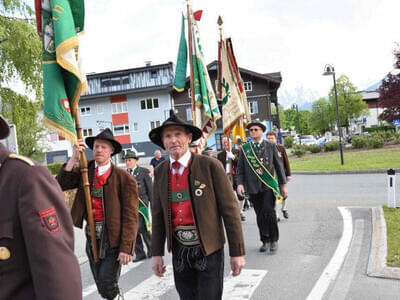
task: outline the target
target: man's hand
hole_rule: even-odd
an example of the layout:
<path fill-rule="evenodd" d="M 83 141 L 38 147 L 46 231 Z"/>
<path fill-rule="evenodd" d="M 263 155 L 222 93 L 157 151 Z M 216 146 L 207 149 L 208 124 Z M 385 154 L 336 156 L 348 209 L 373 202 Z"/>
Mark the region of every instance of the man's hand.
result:
<path fill-rule="evenodd" d="M 152 269 L 155 275 L 159 277 L 163 277 L 165 272 L 166 272 L 166 268 L 164 265 L 162 256 L 153 256 L 153 258 Z"/>
<path fill-rule="evenodd" d="M 71 157 L 68 161 L 64 169 L 67 171 L 71 171 L 72 170 L 75 163 L 75 162 L 79 160 L 80 154 L 82 152 L 84 152 L 86 147 L 85 144 L 82 139 L 79 139 L 78 141 L 78 145 L 75 145 L 73 148 L 73 152 Z"/>
<path fill-rule="evenodd" d="M 129 263 L 132 259 L 132 255 L 122 252 L 120 252 L 117 260 L 119 261 L 121 265 L 125 265 Z"/>
<path fill-rule="evenodd" d="M 286 179 L 287 183 L 288 182 L 291 180 L 291 176 L 287 176 Z"/>
<path fill-rule="evenodd" d="M 232 276 L 236 276 L 240 274 L 242 269 L 245 265 L 245 260 L 244 256 L 240 256 L 236 257 L 231 257 L 230 260 L 231 268 L 232 272 Z"/>
<path fill-rule="evenodd" d="M 282 197 L 285 198 L 287 197 L 287 191 L 286 184 L 284 184 L 280 186 L 280 189 Z"/>
<path fill-rule="evenodd" d="M 239 195 L 239 196 L 243 197 L 244 195 L 244 186 L 240 184 L 237 186 L 237 192 Z"/>

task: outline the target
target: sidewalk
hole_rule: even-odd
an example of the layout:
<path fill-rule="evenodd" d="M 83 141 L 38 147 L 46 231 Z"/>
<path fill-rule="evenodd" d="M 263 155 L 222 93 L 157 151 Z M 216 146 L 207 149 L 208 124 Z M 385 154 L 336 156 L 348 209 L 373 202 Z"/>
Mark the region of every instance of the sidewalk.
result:
<path fill-rule="evenodd" d="M 75 243 L 74 252 L 77 258 L 80 265 L 84 263 L 88 260 L 86 254 L 85 250 L 86 242 L 86 238 L 83 229 L 81 229 L 74 227 L 74 231 Z"/>

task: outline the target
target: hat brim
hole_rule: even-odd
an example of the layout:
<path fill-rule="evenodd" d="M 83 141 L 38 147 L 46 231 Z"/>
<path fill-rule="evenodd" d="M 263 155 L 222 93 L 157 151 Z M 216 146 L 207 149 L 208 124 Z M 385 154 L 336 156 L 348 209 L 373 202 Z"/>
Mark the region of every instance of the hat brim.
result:
<path fill-rule="evenodd" d="M 5 119 L 1 116 L 0 117 L 0 139 L 4 139 L 8 137 L 10 133 L 9 125 L 8 124 Z"/>
<path fill-rule="evenodd" d="M 152 142 L 160 147 L 165 150 L 165 148 L 162 141 L 162 131 L 166 128 L 170 126 L 180 126 L 185 128 L 189 130 L 192 134 L 192 142 L 198 140 L 202 135 L 202 131 L 198 127 L 186 124 L 168 124 L 163 126 L 162 126 L 152 129 L 149 134 L 149 137 Z"/>
<path fill-rule="evenodd" d="M 127 156 L 126 156 L 122 159 L 126 160 L 127 159 L 132 159 L 139 160 L 139 157 Z"/>
<path fill-rule="evenodd" d="M 264 126 L 262 123 L 256 122 L 252 122 L 250 123 L 246 126 L 246 129 L 249 129 L 254 126 L 257 126 L 261 128 L 264 133 L 266 130 L 265 124 Z"/>
<path fill-rule="evenodd" d="M 93 150 L 94 141 L 97 139 L 104 140 L 108 141 L 109 142 L 113 145 L 114 149 L 114 151 L 112 155 L 113 156 L 116 154 L 120 153 L 122 150 L 122 145 L 118 142 L 114 140 L 105 138 L 99 138 L 95 136 L 91 136 L 93 137 L 87 137 L 85 140 L 85 142 L 89 148 Z"/>

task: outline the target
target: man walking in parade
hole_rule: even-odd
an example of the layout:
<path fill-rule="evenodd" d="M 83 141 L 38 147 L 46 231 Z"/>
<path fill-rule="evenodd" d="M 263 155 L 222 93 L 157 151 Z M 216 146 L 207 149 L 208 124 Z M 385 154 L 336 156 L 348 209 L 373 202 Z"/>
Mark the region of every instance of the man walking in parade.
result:
<path fill-rule="evenodd" d="M 286 181 L 289 182 L 291 179 L 291 173 L 290 166 L 287 154 L 284 146 L 280 144 L 277 143 L 277 136 L 275 132 L 273 131 L 269 131 L 266 135 L 268 141 L 276 145 L 277 146 L 279 158 L 280 158 L 285 172 L 286 177 Z M 287 200 L 287 196 L 282 199 L 282 203 L 281 208 L 282 214 L 285 219 L 289 219 L 289 215 L 286 206 Z"/>
<path fill-rule="evenodd" d="M 86 226 L 87 245 L 86 250 L 89 260 L 91 269 L 100 295 L 106 299 L 113 299 L 120 294 L 118 283 L 121 267 L 132 260 L 138 226 L 138 198 L 136 182 L 126 171 L 113 165 L 110 158 L 122 150 L 121 144 L 115 140 L 111 130 L 107 128 L 94 137 L 87 137 L 85 141 L 89 148 L 93 150 L 94 160 L 88 162 L 88 173 L 96 234 L 96 241 L 91 240 L 88 226 Z M 60 170 L 57 179 L 63 190 L 78 188 L 71 212 L 74 225 L 82 229 L 84 219 L 87 219 L 84 191 L 79 168 L 74 164 L 79 158 L 79 152 L 85 149 L 84 141 L 79 141 L 79 147 L 75 147 L 71 158 Z M 99 261 L 95 263 L 92 251 L 92 242 L 99 243 Z"/>
<path fill-rule="evenodd" d="M 137 165 L 138 158 L 136 152 L 131 151 L 127 151 L 125 157 L 124 157 L 127 170 L 135 179 L 137 183 L 138 188 L 139 200 L 139 207 L 138 211 L 139 225 L 138 231 L 136 239 L 135 252 L 135 257 L 133 261 L 136 262 L 152 256 L 151 251 L 151 224 L 149 214 L 149 205 L 152 200 L 152 180 L 149 174 L 149 170 L 145 168 L 141 167 Z M 145 244 L 147 249 L 147 256 L 144 250 L 143 240 Z"/>
<path fill-rule="evenodd" d="M 210 300 L 221 299 L 223 288 L 224 258 L 224 226 L 229 245 L 230 261 L 233 276 L 239 275 L 245 263 L 244 256 L 245 251 L 242 231 L 237 202 L 230 183 L 221 164 L 216 159 L 201 155 L 190 153 L 189 148 L 190 142 L 199 139 L 203 133 L 200 129 L 185 122 L 171 112 L 171 116 L 159 127 L 152 130 L 149 134 L 151 141 L 157 145 L 167 150 L 169 158 L 155 169 L 154 194 L 152 205 L 153 234 L 152 239 L 153 263 L 153 270 L 156 276 L 163 276 L 166 270 L 163 260 L 166 239 L 168 251 L 172 251 L 175 285 L 181 299 L 206 299 Z"/>
<path fill-rule="evenodd" d="M 278 151 L 275 145 L 264 140 L 262 136 L 266 128 L 262 123 L 256 121 L 248 124 L 247 128 L 250 132 L 250 136 L 253 142 L 248 142 L 242 145 L 242 150 L 239 156 L 236 178 L 237 182 L 237 191 L 239 195 L 243 196 L 245 191 L 249 194 L 251 203 L 253 204 L 257 219 L 257 223 L 262 244 L 259 250 L 261 252 L 266 252 L 269 248 L 272 253 L 276 252 L 278 248 L 279 231 L 275 209 L 275 201 L 287 195 L 285 174 L 279 158 Z"/>
<path fill-rule="evenodd" d="M 0 300 L 24 300 L 28 299 L 37 300 L 59 300 L 82 299 L 82 289 L 79 265 L 74 253 L 74 237 L 72 221 L 61 190 L 57 182 L 46 168 L 38 165 L 28 158 L 11 152 L 0 142 Z M 0 140 L 6 138 L 9 134 L 9 126 L 0 114 Z"/>

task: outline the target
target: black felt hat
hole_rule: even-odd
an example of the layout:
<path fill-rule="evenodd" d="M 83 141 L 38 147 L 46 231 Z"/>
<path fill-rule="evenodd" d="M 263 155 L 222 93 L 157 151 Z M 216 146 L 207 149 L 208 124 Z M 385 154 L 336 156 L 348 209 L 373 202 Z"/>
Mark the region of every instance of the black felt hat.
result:
<path fill-rule="evenodd" d="M 107 128 L 101 132 L 97 135 L 93 137 L 87 137 L 85 140 L 86 143 L 90 149 L 93 149 L 94 141 L 97 139 L 105 140 L 110 141 L 114 148 L 114 151 L 112 155 L 114 155 L 120 152 L 121 152 L 122 148 L 121 144 L 117 141 L 114 138 L 112 131 L 108 128 Z"/>
<path fill-rule="evenodd" d="M 6 120 L 0 115 L 0 139 L 4 139 L 8 137 L 9 133 L 10 133 L 9 126 Z"/>
<path fill-rule="evenodd" d="M 176 116 L 173 110 L 170 110 L 170 116 L 167 120 L 163 122 L 161 126 L 155 128 L 150 131 L 149 136 L 150 140 L 155 144 L 165 149 L 161 138 L 162 136 L 162 132 L 166 127 L 171 126 L 180 126 L 184 127 L 189 130 L 192 134 L 192 142 L 197 140 L 202 136 L 202 132 L 199 128 L 188 123 Z"/>
<path fill-rule="evenodd" d="M 264 133 L 266 130 L 266 126 L 259 121 L 257 120 L 254 121 L 249 123 L 246 127 L 246 129 L 249 129 L 254 126 L 257 126 L 261 128 Z"/>

